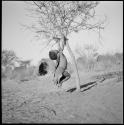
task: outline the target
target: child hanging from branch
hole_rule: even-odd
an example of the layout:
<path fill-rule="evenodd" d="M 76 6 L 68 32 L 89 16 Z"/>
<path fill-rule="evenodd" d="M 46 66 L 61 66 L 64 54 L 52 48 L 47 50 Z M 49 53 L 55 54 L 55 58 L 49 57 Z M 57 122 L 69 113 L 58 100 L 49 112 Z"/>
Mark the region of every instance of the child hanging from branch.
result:
<path fill-rule="evenodd" d="M 64 48 L 63 44 L 61 47 L 60 44 L 60 38 L 56 38 L 56 41 L 59 47 L 58 46 L 58 50 L 52 50 L 49 52 L 49 56 L 51 60 L 56 60 L 56 69 L 54 73 L 54 77 L 53 80 L 55 84 L 59 87 L 63 85 L 62 84 L 63 82 L 68 80 L 70 78 L 70 74 L 66 71 L 67 67 L 67 60 L 64 54 L 63 53 L 63 46 Z"/>

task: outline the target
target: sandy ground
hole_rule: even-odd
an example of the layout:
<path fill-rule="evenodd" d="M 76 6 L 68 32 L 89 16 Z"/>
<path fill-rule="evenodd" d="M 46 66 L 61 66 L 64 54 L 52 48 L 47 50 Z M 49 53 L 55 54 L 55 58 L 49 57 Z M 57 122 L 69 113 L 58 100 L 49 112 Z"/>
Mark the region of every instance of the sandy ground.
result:
<path fill-rule="evenodd" d="M 115 71 L 108 73 L 110 72 L 86 73 L 80 72 L 81 84 L 81 92 L 75 92 L 75 78 L 73 75 L 68 81 L 63 84 L 62 88 L 58 89 L 51 81 L 51 76 L 40 77 L 36 79 L 28 81 L 20 82 L 12 80 L 2 80 L 2 123 L 123 123 L 123 71 Z"/>

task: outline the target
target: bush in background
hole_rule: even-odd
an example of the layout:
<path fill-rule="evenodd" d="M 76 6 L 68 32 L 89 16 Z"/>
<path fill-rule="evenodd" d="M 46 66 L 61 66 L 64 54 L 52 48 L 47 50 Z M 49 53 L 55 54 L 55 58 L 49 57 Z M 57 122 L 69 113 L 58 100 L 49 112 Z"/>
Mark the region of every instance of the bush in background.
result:
<path fill-rule="evenodd" d="M 96 46 L 85 44 L 83 48 L 79 46 L 76 50 L 76 51 L 80 57 L 77 59 L 78 67 L 81 71 L 82 69 L 88 71 L 89 71 L 93 70 L 98 56 L 98 51 L 97 53 L 98 49 L 99 48 L 94 47 Z"/>
<path fill-rule="evenodd" d="M 108 54 L 107 52 L 107 54 L 99 55 L 97 51 L 99 49 L 97 48 L 92 45 L 85 44 L 84 47 L 82 47 L 78 46 L 76 49 L 77 54 L 80 56 L 77 60 L 78 69 L 82 71 L 99 71 L 112 69 L 117 68 L 122 68 L 123 66 L 123 53 Z"/>
<path fill-rule="evenodd" d="M 116 68 L 118 68 L 122 69 L 123 67 L 123 54 L 121 53 L 115 53 L 114 55 L 110 54 L 99 55 L 95 61 L 91 59 L 87 64 L 86 57 L 83 56 L 78 58 L 77 60 L 78 64 L 78 68 L 81 70 L 86 71 L 101 71 L 108 70 Z"/>

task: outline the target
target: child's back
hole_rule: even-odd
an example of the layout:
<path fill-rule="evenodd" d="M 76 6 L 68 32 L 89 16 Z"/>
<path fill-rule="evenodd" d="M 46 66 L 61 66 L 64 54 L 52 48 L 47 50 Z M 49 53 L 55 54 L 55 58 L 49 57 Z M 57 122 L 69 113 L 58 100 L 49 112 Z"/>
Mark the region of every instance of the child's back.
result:
<path fill-rule="evenodd" d="M 60 67 L 64 69 L 65 71 L 67 68 L 67 60 L 64 54 L 60 51 L 58 54 L 58 60 L 57 60 L 59 64 L 58 63 L 58 67 Z"/>

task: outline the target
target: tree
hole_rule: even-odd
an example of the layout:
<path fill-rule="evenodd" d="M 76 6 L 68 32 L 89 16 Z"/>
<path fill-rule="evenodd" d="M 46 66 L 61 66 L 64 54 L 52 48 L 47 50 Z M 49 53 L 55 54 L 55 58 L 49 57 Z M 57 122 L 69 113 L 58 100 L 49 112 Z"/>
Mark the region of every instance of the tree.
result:
<path fill-rule="evenodd" d="M 10 50 L 3 50 L 2 53 L 2 66 L 5 70 L 7 67 L 13 67 L 14 66 L 14 62 L 18 60 L 18 58 L 15 53 L 14 51 Z"/>
<path fill-rule="evenodd" d="M 77 65 L 75 59 L 75 57 L 71 49 L 67 38 L 69 34 L 73 32 L 77 32 L 81 30 L 99 29 L 103 29 L 104 27 L 101 25 L 104 24 L 104 21 L 99 21 L 94 23 L 93 24 L 91 18 L 92 20 L 95 16 L 95 12 L 94 8 L 98 5 L 98 2 L 92 1 L 33 1 L 31 2 L 27 2 L 29 6 L 28 10 L 29 10 L 31 16 L 35 19 L 36 19 L 36 22 L 30 26 L 26 26 L 35 32 L 38 37 L 44 36 L 48 41 L 47 46 L 52 40 L 56 40 L 56 41 L 62 49 L 63 51 L 64 47 L 66 47 L 69 53 L 72 58 L 72 61 L 74 65 L 74 69 L 76 77 L 76 82 L 77 90 L 80 90 L 80 83 L 79 74 L 77 69 Z"/>
<path fill-rule="evenodd" d="M 97 58 L 99 55 L 97 51 L 98 51 L 98 48 L 94 46 L 91 44 L 92 45 L 88 44 L 85 44 L 84 47 L 78 46 L 75 50 L 80 56 L 80 57 L 84 58 L 84 59 L 86 62 L 88 70 L 91 70 L 94 66 L 95 62 L 97 59 Z"/>
<path fill-rule="evenodd" d="M 2 77 L 9 77 L 11 73 L 13 68 L 15 65 L 15 63 L 18 59 L 14 52 L 15 51 L 9 50 L 2 50 Z"/>
<path fill-rule="evenodd" d="M 23 61 L 22 60 L 18 60 L 18 62 L 19 62 L 21 66 L 25 66 L 26 68 L 30 66 L 31 60 L 27 60 Z"/>

